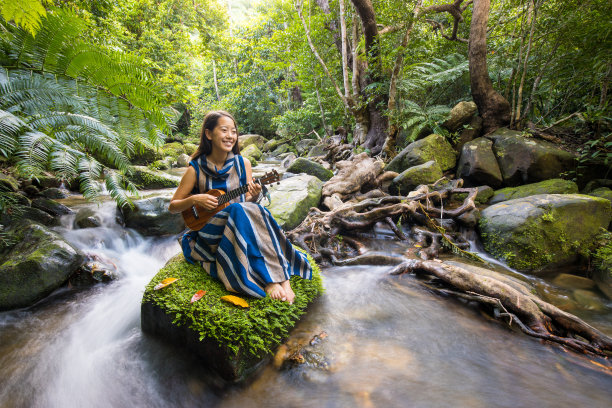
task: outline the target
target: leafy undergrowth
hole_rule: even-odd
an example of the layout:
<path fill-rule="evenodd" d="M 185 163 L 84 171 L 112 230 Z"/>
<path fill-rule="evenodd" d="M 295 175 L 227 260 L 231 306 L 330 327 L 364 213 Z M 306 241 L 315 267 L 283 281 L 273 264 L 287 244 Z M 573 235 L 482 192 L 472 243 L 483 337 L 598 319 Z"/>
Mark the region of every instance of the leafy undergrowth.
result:
<path fill-rule="evenodd" d="M 288 334 L 305 310 L 308 304 L 324 291 L 319 269 L 313 259 L 307 255 L 313 270 L 312 280 L 304 280 L 295 276 L 291 278 L 291 285 L 296 295 L 293 305 L 268 298 L 258 299 L 244 295 L 238 295 L 248 302 L 249 307 L 244 309 L 221 300 L 222 296 L 233 294 L 226 290 L 221 282 L 211 277 L 198 265 L 190 265 L 181 254 L 170 260 L 147 285 L 143 298 L 143 302 L 151 301 L 158 305 L 166 313 L 174 316 L 173 323 L 179 326 L 186 325 L 198 333 L 202 341 L 205 337 L 214 339 L 221 345 L 226 347 L 236 354 L 249 354 L 256 357 L 261 357 L 271 352 Z M 172 277 L 179 279 L 165 288 L 156 291 L 152 289 L 163 280 Z M 190 303 L 191 298 L 199 290 L 207 291 L 200 300 Z"/>

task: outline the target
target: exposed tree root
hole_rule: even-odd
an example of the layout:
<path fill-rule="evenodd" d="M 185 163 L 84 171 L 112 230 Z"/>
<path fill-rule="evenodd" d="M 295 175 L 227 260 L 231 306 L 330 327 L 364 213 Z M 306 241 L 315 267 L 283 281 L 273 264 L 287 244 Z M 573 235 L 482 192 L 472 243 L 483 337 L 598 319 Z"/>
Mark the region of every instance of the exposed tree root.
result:
<path fill-rule="evenodd" d="M 509 324 L 516 323 L 525 334 L 564 345 L 578 352 L 594 354 L 607 357 L 612 353 L 612 339 L 575 316 L 565 312 L 533 295 L 526 290 L 520 290 L 495 278 L 476 274 L 462 268 L 437 261 L 429 261 L 409 259 L 394 268 L 390 273 L 394 275 L 410 272 L 421 273 L 425 272 L 434 276 L 457 290 L 438 290 L 444 293 L 452 294 L 459 297 L 491 306 L 498 309 L 497 316 L 509 318 Z"/>

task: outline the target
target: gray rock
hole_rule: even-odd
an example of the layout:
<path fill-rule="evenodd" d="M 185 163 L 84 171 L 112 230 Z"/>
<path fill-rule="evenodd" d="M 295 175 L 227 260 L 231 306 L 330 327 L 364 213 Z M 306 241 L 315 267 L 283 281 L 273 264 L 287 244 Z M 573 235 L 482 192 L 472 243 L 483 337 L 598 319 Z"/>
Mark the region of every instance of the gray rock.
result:
<path fill-rule="evenodd" d="M 432 134 L 409 145 L 388 164 L 385 169 L 387 171 L 394 171 L 400 173 L 411 167 L 420 165 L 432 160 L 437 162 L 442 171 L 446 171 L 455 167 L 457 154 L 448 141 L 443 137 L 436 134 Z"/>
<path fill-rule="evenodd" d="M 16 226 L 11 232 L 17 236 L 18 243 L 7 252 L 3 254 L 0 263 L 0 310 L 6 310 L 29 306 L 48 295 L 67 281 L 70 277 L 84 261 L 84 255 L 56 233 L 38 224 L 26 221 Z"/>
<path fill-rule="evenodd" d="M 261 149 L 262 152 L 269 152 L 273 150 L 279 145 L 283 143 L 284 143 L 284 141 L 276 139 L 271 139 L 266 142 Z"/>
<path fill-rule="evenodd" d="M 524 137 L 520 132 L 501 128 L 486 137 L 494 141 L 493 150 L 496 156 L 505 185 L 512 186 L 556 178 L 573 166 L 574 162 L 574 155 L 559 148 L 551 143 Z"/>
<path fill-rule="evenodd" d="M 484 138 L 478 138 L 465 144 L 462 149 L 460 159 L 457 168 L 457 177 L 463 178 L 467 186 L 471 186 L 484 184 L 494 187 L 499 187 L 502 183 L 502 175 L 492 148 L 493 144 L 491 140 Z"/>
<path fill-rule="evenodd" d="M 486 250 L 496 258 L 504 261 L 517 270 L 536 272 L 573 263 L 578 257 L 579 252 L 591 246 L 600 230 L 608 226 L 612 217 L 612 209 L 608 200 L 577 194 L 560 195 L 552 194 L 549 195 L 536 195 L 495 204 L 482 211 L 482 217 L 479 223 L 480 233 Z"/>
<path fill-rule="evenodd" d="M 246 158 L 250 161 L 252 166 L 255 166 L 262 157 L 262 153 L 259 149 L 256 144 L 250 144 L 252 145 L 248 145 L 245 149 L 241 150 L 241 155 Z"/>
<path fill-rule="evenodd" d="M 477 107 L 475 103 L 471 101 L 467 102 L 463 101 L 458 103 L 458 104 L 450 110 L 449 116 L 443 124 L 443 126 L 451 132 L 455 132 L 458 129 L 465 124 L 469 123 L 472 118 L 477 112 Z"/>
<path fill-rule="evenodd" d="M 145 167 L 133 167 L 133 171 L 131 175 L 128 176 L 129 180 L 136 184 L 139 189 L 157 189 L 178 187 L 180 180 L 180 178 L 166 174 L 162 172 L 151 170 Z"/>
<path fill-rule="evenodd" d="M 151 236 L 156 236 L 181 233 L 185 228 L 181 214 L 173 214 L 168 211 L 168 207 L 171 199 L 168 197 L 153 197 L 134 201 L 135 208 L 131 209 L 126 206 L 120 209 L 126 227 L 133 228 L 144 235 Z"/>
<path fill-rule="evenodd" d="M 178 156 L 177 161 L 177 167 L 186 167 L 188 166 L 191 159 L 189 155 L 185 154 L 182 154 Z"/>
<path fill-rule="evenodd" d="M 0 191 L 10 191 L 15 192 L 18 190 L 19 184 L 17 180 L 11 176 L 3 173 L 0 173 Z"/>
<path fill-rule="evenodd" d="M 317 207 L 321 199 L 321 191 L 324 183 L 315 176 L 307 175 L 300 175 L 293 177 L 281 180 L 280 184 L 270 187 L 271 204 L 268 208 L 281 227 L 286 230 L 291 230 L 300 224 L 306 217 L 311 207 Z"/>
<path fill-rule="evenodd" d="M 333 177 L 333 172 L 324 168 L 323 166 L 319 164 L 304 158 L 296 158 L 287 169 L 287 171 L 298 174 L 301 173 L 309 174 L 318 178 L 322 181 L 326 181 Z"/>
<path fill-rule="evenodd" d="M 67 198 L 69 195 L 67 191 L 59 188 L 55 188 L 53 187 L 51 188 L 47 188 L 40 193 L 47 198 L 52 199 L 60 199 Z"/>
<path fill-rule="evenodd" d="M 273 155 L 271 156 L 277 156 L 281 155 L 290 151 L 290 148 L 288 144 L 287 143 L 283 143 L 283 144 L 278 145 L 271 154 Z"/>
<path fill-rule="evenodd" d="M 612 203 L 612 191 L 610 188 L 606 187 L 601 187 L 594 190 L 587 194 L 596 197 L 604 198 L 610 200 Z"/>
<path fill-rule="evenodd" d="M 99 216 L 97 216 L 95 212 L 90 208 L 81 208 L 77 213 L 75 217 L 74 224 L 79 228 L 95 228 L 101 226 L 101 221 Z"/>
<path fill-rule="evenodd" d="M 415 189 L 418 185 L 425 184 L 431 184 L 443 177 L 443 174 L 437 162 L 432 160 L 420 165 L 411 167 L 404 171 L 394 178 L 388 190 L 393 194 L 407 195 L 411 191 Z"/>
<path fill-rule="evenodd" d="M 572 294 L 574 298 L 582 307 L 590 310 L 594 310 L 601 311 L 606 309 L 606 308 L 602 300 L 597 294 L 592 291 L 583 289 L 575 289 Z"/>
<path fill-rule="evenodd" d="M 327 147 L 325 144 L 320 144 L 313 146 L 309 151 L 306 157 L 309 157 L 326 156 L 328 152 Z"/>
<path fill-rule="evenodd" d="M 263 136 L 255 134 L 246 134 L 244 135 L 239 135 L 238 140 L 239 146 L 241 150 L 245 148 L 250 145 L 255 145 L 260 151 L 266 142 L 266 140 Z"/>
<path fill-rule="evenodd" d="M 310 151 L 310 149 L 316 145 L 317 145 L 318 141 L 315 139 L 303 139 L 299 141 L 298 141 L 295 146 L 297 152 L 300 156 L 305 154 Z"/>
<path fill-rule="evenodd" d="M 282 160 L 281 165 L 282 168 L 288 168 L 295 159 L 296 161 L 296 155 L 292 153 L 288 153 Z"/>
<path fill-rule="evenodd" d="M 494 204 L 499 202 L 541 194 L 574 194 L 578 193 L 578 186 L 572 181 L 560 179 L 552 179 L 536 183 L 528 184 L 517 187 L 509 187 L 495 191 L 494 194 L 489 203 Z"/>
<path fill-rule="evenodd" d="M 55 217 L 57 216 L 75 213 L 70 208 L 53 200 L 47 198 L 43 198 L 39 197 L 32 200 L 32 207 L 37 208 L 46 212 Z"/>
<path fill-rule="evenodd" d="M 565 273 L 561 273 L 554 278 L 553 283 L 558 286 L 568 289 L 593 289 L 596 285 L 594 281 L 585 277 L 578 276 Z"/>
<path fill-rule="evenodd" d="M 482 130 L 482 124 L 483 122 L 481 116 L 474 116 L 471 120 L 468 127 L 464 128 L 460 133 L 459 137 L 456 143 L 455 148 L 457 151 L 461 151 L 464 145 L 469 142 L 479 137 Z"/>
<path fill-rule="evenodd" d="M 27 196 L 32 197 L 38 196 L 40 193 L 40 191 L 36 186 L 32 185 L 28 185 L 23 188 L 24 193 L 28 194 L 27 195 Z"/>

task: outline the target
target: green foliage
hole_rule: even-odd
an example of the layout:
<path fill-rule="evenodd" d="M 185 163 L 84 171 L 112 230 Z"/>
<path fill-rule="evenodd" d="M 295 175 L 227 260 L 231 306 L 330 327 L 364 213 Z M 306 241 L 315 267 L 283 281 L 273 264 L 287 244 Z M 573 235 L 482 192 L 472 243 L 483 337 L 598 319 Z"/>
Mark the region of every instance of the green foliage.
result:
<path fill-rule="evenodd" d="M 5 21 L 12 21 L 17 25 L 29 33 L 34 37 L 36 35 L 41 26 L 41 19 L 46 16 L 46 11 L 42 4 L 39 0 L 0 0 L 0 14 Z"/>
<path fill-rule="evenodd" d="M 240 350 L 247 354 L 260 357 L 272 352 L 275 347 L 285 338 L 311 301 L 322 293 L 323 289 L 320 272 L 314 260 L 309 256 L 309 260 L 313 268 L 313 277 L 310 282 L 297 277 L 292 277 L 291 285 L 296 295 L 293 305 L 268 298 L 258 299 L 242 296 L 249 304 L 249 309 L 242 309 L 222 301 L 219 297 L 231 294 L 224 287 L 222 283 L 204 272 L 201 266 L 188 264 L 180 254 L 165 266 L 151 281 L 146 287 L 142 302 L 153 301 L 167 313 L 174 316 L 174 323 L 181 326 L 187 325 L 200 334 L 200 340 L 206 337 L 214 339 L 221 345 L 226 347 L 237 355 Z M 167 277 L 180 278 L 177 282 L 159 291 L 154 291 L 153 287 Z M 199 290 L 206 290 L 206 295 L 191 305 L 190 298 Z"/>

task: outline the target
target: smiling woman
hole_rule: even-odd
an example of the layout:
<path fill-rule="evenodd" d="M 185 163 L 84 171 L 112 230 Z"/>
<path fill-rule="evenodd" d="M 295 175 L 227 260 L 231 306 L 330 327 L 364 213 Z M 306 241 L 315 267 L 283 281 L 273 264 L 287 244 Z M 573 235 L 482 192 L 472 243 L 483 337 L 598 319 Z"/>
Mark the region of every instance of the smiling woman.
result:
<path fill-rule="evenodd" d="M 197 205 L 209 213 L 216 213 L 200 230 L 187 232 L 182 239 L 183 252 L 188 262 L 201 264 L 207 273 L 223 282 L 227 290 L 261 298 L 267 296 L 293 304 L 295 295 L 288 280 L 295 275 L 311 280 L 311 267 L 305 255 L 296 251 L 268 210 L 255 203 L 263 187 L 253 181 L 250 161 L 239 154 L 237 126 L 232 115 L 224 111 L 212 111 L 205 116 L 200 137 L 200 145 L 194 155 L 169 206 L 171 212 L 193 212 Z M 220 210 L 218 197 L 209 190 L 220 190 L 227 193 L 242 186 L 248 186 L 248 191 L 230 200 L 230 205 Z"/>

